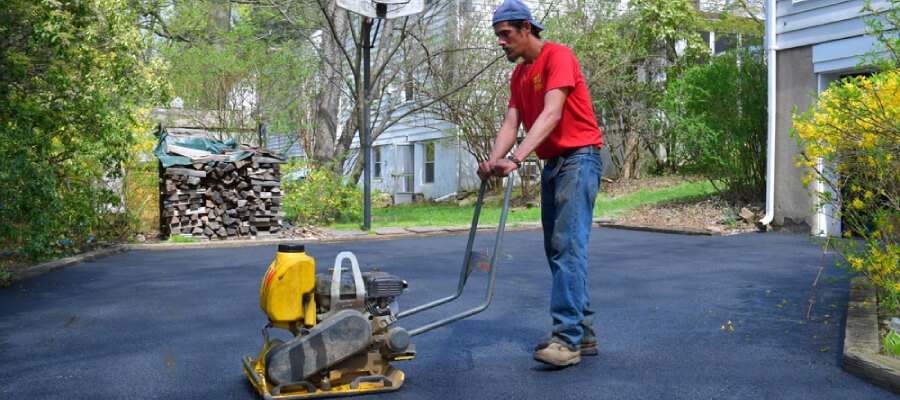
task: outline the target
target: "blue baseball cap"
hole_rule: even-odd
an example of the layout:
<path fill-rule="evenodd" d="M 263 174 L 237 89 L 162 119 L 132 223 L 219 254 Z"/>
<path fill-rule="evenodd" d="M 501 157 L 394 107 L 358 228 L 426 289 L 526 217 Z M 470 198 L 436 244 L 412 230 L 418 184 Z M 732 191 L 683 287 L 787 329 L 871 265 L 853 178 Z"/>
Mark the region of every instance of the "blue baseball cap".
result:
<path fill-rule="evenodd" d="M 497 9 L 493 15 L 492 25 L 495 25 L 500 22 L 514 20 L 526 20 L 535 28 L 539 31 L 545 30 L 545 27 L 534 20 L 528 6 L 519 0 L 505 0 Z"/>

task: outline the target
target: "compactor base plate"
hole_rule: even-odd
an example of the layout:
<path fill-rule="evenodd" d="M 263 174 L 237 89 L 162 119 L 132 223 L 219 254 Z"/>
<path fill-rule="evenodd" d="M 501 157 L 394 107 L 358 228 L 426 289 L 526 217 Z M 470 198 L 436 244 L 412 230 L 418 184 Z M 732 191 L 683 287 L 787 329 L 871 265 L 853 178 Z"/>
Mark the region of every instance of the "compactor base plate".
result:
<path fill-rule="evenodd" d="M 345 397 L 398 390 L 404 381 L 405 374 L 390 364 L 386 364 L 381 374 L 374 375 L 366 371 L 361 370 L 354 373 L 344 375 L 357 375 L 356 379 L 350 382 L 342 383 L 331 386 L 327 390 L 310 382 L 297 382 L 275 386 L 267 381 L 263 363 L 257 363 L 250 357 L 244 357 L 243 362 L 243 370 L 251 384 L 264 399 L 269 400 L 305 399 L 335 397 Z"/>

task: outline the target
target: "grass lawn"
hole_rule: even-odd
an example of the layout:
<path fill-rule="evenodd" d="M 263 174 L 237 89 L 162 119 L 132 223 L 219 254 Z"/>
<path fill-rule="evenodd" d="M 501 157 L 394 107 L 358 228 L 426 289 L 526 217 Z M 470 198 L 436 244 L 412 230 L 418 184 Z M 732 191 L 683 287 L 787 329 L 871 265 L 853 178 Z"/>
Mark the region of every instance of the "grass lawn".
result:
<path fill-rule="evenodd" d="M 453 204 L 412 204 L 376 209 L 372 209 L 372 228 L 387 227 L 443 226 L 467 226 L 471 224 L 474 206 L 460 206 Z M 605 192 L 599 192 L 594 212 L 594 217 L 612 217 L 625 214 L 638 207 L 649 204 L 679 201 L 707 197 L 715 194 L 715 190 L 708 181 L 698 181 L 696 182 L 685 182 L 675 186 L 650 191 L 642 190 L 612 198 Z M 510 208 L 507 218 L 507 226 L 515 226 L 519 223 L 540 222 L 540 207 L 531 208 Z M 481 213 L 479 225 L 497 225 L 501 209 L 500 199 L 495 197 L 492 201 L 486 200 Z M 335 229 L 360 229 L 360 222 L 335 224 L 328 227 Z"/>

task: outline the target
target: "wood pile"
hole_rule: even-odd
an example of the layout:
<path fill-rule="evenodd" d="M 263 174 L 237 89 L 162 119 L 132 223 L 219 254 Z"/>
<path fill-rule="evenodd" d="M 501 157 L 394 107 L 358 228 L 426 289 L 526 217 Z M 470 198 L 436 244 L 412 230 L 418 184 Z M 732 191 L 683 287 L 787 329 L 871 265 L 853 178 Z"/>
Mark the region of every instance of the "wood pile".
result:
<path fill-rule="evenodd" d="M 161 226 L 163 235 L 178 235 L 215 240 L 242 238 L 279 234 L 282 228 L 280 217 L 282 192 L 280 164 L 286 161 L 256 151 L 251 157 L 236 161 L 211 161 L 189 165 L 172 165 L 161 172 Z"/>

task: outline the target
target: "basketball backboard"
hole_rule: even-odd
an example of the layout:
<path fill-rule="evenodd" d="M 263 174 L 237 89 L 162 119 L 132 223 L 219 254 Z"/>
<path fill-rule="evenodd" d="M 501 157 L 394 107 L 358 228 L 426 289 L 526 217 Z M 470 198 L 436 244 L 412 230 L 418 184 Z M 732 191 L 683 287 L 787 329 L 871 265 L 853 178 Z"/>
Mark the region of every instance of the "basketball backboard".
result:
<path fill-rule="evenodd" d="M 361 15 L 372 18 L 390 19 L 402 17 L 418 13 L 424 9 L 424 0 L 336 0 L 336 4 L 342 8 Z"/>

